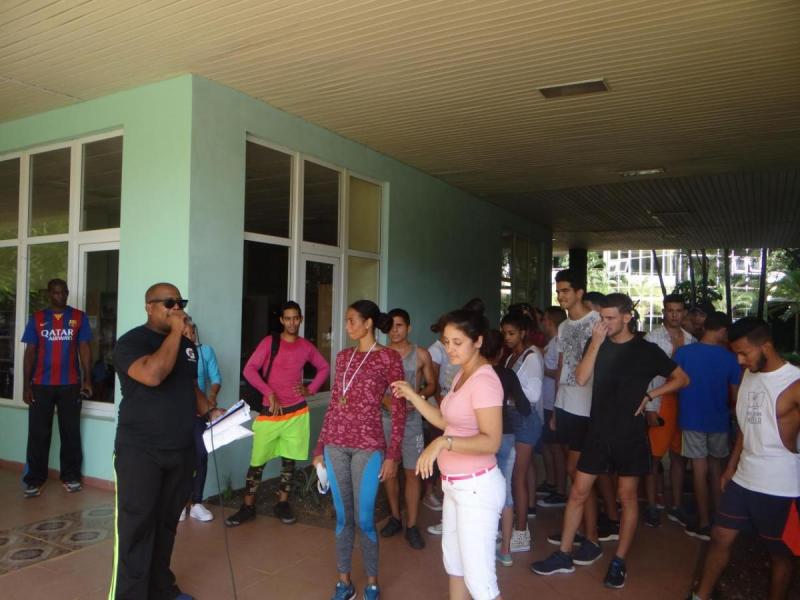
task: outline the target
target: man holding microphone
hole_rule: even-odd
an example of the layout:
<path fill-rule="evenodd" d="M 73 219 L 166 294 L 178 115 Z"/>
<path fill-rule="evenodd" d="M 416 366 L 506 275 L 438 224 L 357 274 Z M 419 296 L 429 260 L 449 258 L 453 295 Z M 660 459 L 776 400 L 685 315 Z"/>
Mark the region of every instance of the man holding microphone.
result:
<path fill-rule="evenodd" d="M 181 592 L 169 567 L 179 515 L 190 492 L 195 462 L 193 432 L 195 413 L 213 417 L 217 414 L 215 402 L 210 402 L 197 387 L 197 348 L 183 333 L 186 317 L 184 310 L 188 302 L 173 284 L 157 283 L 148 289 L 145 296 L 146 323 L 129 331 L 118 340 L 114 353 L 114 365 L 120 380 L 122 394 L 115 445 L 114 463 L 117 487 L 116 544 L 109 600 L 190 600 L 190 596 Z"/>

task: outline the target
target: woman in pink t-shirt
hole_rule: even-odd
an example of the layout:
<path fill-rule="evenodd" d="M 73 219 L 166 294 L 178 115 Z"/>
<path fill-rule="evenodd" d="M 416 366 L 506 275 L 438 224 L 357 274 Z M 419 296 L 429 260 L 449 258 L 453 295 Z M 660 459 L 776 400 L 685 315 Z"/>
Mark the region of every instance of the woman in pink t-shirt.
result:
<path fill-rule="evenodd" d="M 435 439 L 424 451 L 417 463 L 417 471 L 424 479 L 432 476 L 434 463 L 438 461 L 444 494 L 442 529 L 443 562 L 450 579 L 450 600 L 501 600 L 495 569 L 495 540 L 499 516 L 505 501 L 505 481 L 495 461 L 502 437 L 502 407 L 504 395 L 500 380 L 481 352 L 483 337 L 489 326 L 482 314 L 464 309 L 449 313 L 444 319 L 443 341 L 451 363 L 461 368 L 439 410 L 428 403 L 404 381 L 396 381 L 392 385 L 395 395 L 411 401 L 424 418 L 436 427 L 444 430 L 444 435 Z"/>

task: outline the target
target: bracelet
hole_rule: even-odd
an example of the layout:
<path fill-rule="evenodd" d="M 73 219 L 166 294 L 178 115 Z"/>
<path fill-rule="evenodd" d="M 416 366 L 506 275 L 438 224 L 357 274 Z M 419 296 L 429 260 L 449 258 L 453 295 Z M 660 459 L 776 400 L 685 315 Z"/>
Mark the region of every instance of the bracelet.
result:
<path fill-rule="evenodd" d="M 652 402 L 654 401 L 652 396 L 651 396 L 649 392 L 645 392 L 645 397 L 647 397 L 650 402 Z"/>
<path fill-rule="evenodd" d="M 447 449 L 452 452 L 453 438 L 452 436 L 446 436 L 445 440 L 446 439 L 448 443 L 448 447 Z"/>

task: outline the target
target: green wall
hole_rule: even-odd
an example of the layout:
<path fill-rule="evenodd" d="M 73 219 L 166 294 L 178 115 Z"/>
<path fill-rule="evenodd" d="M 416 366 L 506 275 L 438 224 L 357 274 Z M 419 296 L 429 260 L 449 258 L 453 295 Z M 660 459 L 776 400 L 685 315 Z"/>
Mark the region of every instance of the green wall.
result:
<path fill-rule="evenodd" d="M 202 341 L 215 348 L 223 373 L 222 403 L 231 403 L 238 392 L 244 202 L 245 137 L 246 133 L 388 183 L 388 217 L 383 228 L 388 251 L 381 279 L 389 307 L 402 306 L 410 312 L 416 326 L 415 337 L 421 344 L 433 341 L 428 326 L 438 315 L 477 295 L 485 298 L 490 316 L 499 312 L 499 270 L 502 230 L 515 230 L 549 245 L 551 233 L 380 153 L 223 86 L 195 76 L 184 76 L 0 126 L 0 153 L 123 126 L 124 130 L 123 185 L 120 260 L 119 332 L 123 332 L 145 320 L 141 295 L 150 282 L 165 280 L 175 282 L 190 301 L 188 310 L 200 326 Z M 113 476 L 110 459 L 115 422 L 84 418 L 85 474 L 110 480 Z M 0 420 L 16 425 L 0 438 L 0 458 L 24 462 L 25 409 L 0 407 Z M 249 456 L 249 444 L 243 443 L 219 451 L 217 459 L 223 487 L 229 479 L 234 487 L 241 487 Z M 324 399 L 312 403 L 312 420 L 316 432 L 324 411 Z M 216 491 L 213 460 L 206 492 Z M 54 443 L 50 465 L 57 465 L 57 447 Z"/>

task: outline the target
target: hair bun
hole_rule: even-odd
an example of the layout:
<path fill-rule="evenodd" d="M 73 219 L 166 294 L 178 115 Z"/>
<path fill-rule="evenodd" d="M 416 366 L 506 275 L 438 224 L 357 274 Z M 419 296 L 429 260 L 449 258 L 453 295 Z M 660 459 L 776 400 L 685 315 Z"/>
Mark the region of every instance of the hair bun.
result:
<path fill-rule="evenodd" d="M 375 320 L 375 325 L 382 333 L 386 334 L 392 329 L 393 323 L 393 318 L 386 313 L 380 312 L 377 316 Z"/>

